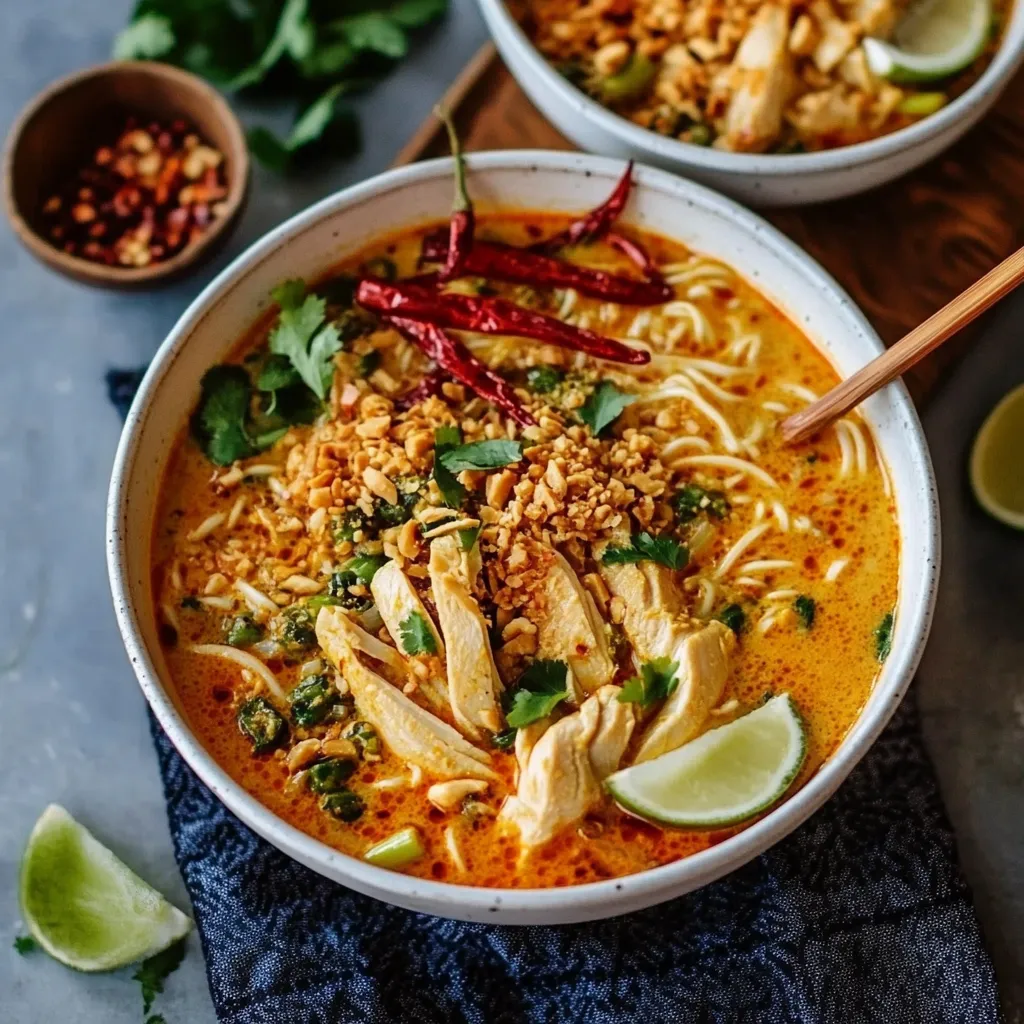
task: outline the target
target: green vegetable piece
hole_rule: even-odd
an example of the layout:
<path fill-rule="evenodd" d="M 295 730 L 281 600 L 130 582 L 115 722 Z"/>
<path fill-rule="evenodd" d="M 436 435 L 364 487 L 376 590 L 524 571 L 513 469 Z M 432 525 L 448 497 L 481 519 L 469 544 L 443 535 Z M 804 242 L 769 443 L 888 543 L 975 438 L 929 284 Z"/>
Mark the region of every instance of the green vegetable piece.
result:
<path fill-rule="evenodd" d="M 507 700 L 508 712 L 506 716 L 508 727 L 517 729 L 549 716 L 558 704 L 569 697 L 567 682 L 568 667 L 566 662 L 540 659 L 530 664 L 520 677 L 514 689 L 509 692 Z"/>
<path fill-rule="evenodd" d="M 402 525 L 412 517 L 413 510 L 420 497 L 419 489 L 406 493 L 399 488 L 399 501 L 395 505 L 378 498 L 374 502 L 374 524 L 381 529 Z"/>
<path fill-rule="evenodd" d="M 730 510 L 730 506 L 723 492 L 715 490 L 707 490 L 695 484 L 688 484 L 678 491 L 671 501 L 675 511 L 677 523 L 683 525 L 690 522 L 703 512 L 717 519 L 724 519 Z"/>
<path fill-rule="evenodd" d="M 392 282 L 396 280 L 398 276 L 398 271 L 397 266 L 394 261 L 386 257 L 376 257 L 368 260 L 364 263 L 362 269 L 366 275 L 383 279 L 387 281 Z"/>
<path fill-rule="evenodd" d="M 556 367 L 548 365 L 540 365 L 529 368 L 526 374 L 527 386 L 536 394 L 549 394 L 561 384 L 565 377 L 564 371 Z"/>
<path fill-rule="evenodd" d="M 645 708 L 655 702 L 667 698 L 674 692 L 678 685 L 676 674 L 679 668 L 679 663 L 667 657 L 660 657 L 644 663 L 641 667 L 641 675 L 630 679 L 625 682 L 617 698 L 620 703 L 636 703 Z"/>
<path fill-rule="evenodd" d="M 635 51 L 620 71 L 613 75 L 600 79 L 597 86 L 603 101 L 609 103 L 621 102 L 641 96 L 651 86 L 657 71 L 656 64 L 639 52 Z"/>
<path fill-rule="evenodd" d="M 514 746 L 516 735 L 518 730 L 514 728 L 510 728 L 493 735 L 492 740 L 492 744 L 499 749 L 508 749 Z"/>
<path fill-rule="evenodd" d="M 235 365 L 217 365 L 208 370 L 202 377 L 200 401 L 190 423 L 193 436 L 208 458 L 217 465 L 223 466 L 252 455 L 255 450 L 246 429 L 251 393 L 250 377 L 243 367 Z"/>
<path fill-rule="evenodd" d="M 287 649 L 293 652 L 307 649 L 316 645 L 315 619 L 311 609 L 306 604 L 294 604 L 283 610 L 275 619 L 274 630 L 275 638 Z"/>
<path fill-rule="evenodd" d="M 884 616 L 874 632 L 876 656 L 879 662 L 884 662 L 887 658 L 891 651 L 894 628 L 894 614 L 891 610 Z"/>
<path fill-rule="evenodd" d="M 478 539 L 483 526 L 478 526 L 458 531 L 458 536 L 461 549 L 467 552 L 472 550 Z"/>
<path fill-rule="evenodd" d="M 251 741 L 255 753 L 262 753 L 276 747 L 287 736 L 287 727 L 283 718 L 265 698 L 257 696 L 246 701 L 238 710 L 237 720 L 240 731 Z"/>
<path fill-rule="evenodd" d="M 805 595 L 800 595 L 794 600 L 793 607 L 796 612 L 800 617 L 805 628 L 809 630 L 814 624 L 816 613 L 816 603 L 813 598 Z"/>
<path fill-rule="evenodd" d="M 735 603 L 731 603 L 723 608 L 715 617 L 716 619 L 724 624 L 738 635 L 742 632 L 746 624 L 746 615 L 740 605 Z"/>
<path fill-rule="evenodd" d="M 421 613 L 413 611 L 400 624 L 400 634 L 402 650 L 408 655 L 413 656 L 423 654 L 433 655 L 438 653 L 437 642 L 429 624 Z"/>
<path fill-rule="evenodd" d="M 381 356 L 378 350 L 374 349 L 359 358 L 356 368 L 357 373 L 361 378 L 366 378 L 372 375 L 381 365 Z"/>
<path fill-rule="evenodd" d="M 410 826 L 390 836 L 370 848 L 363 856 L 366 861 L 379 867 L 396 870 L 406 866 L 421 858 L 426 852 L 419 833 L 415 827 Z"/>
<path fill-rule="evenodd" d="M 523 447 L 521 442 L 509 440 L 484 440 L 447 448 L 436 457 L 449 473 L 454 474 L 468 470 L 486 470 L 504 467 L 521 461 L 523 457 Z"/>
<path fill-rule="evenodd" d="M 246 648 L 259 641 L 263 636 L 263 628 L 249 615 L 244 614 L 225 620 L 225 639 L 229 645 L 240 648 Z"/>
<path fill-rule="evenodd" d="M 351 823 L 359 819 L 365 811 L 365 803 L 358 795 L 348 788 L 343 788 L 337 791 L 325 794 L 320 801 L 319 805 L 323 811 L 344 822 Z"/>
<path fill-rule="evenodd" d="M 354 772 L 357 766 L 357 761 L 351 758 L 344 758 L 334 757 L 316 763 L 309 768 L 307 774 L 308 786 L 315 793 L 324 794 L 342 791 L 346 789 L 345 784 Z"/>
<path fill-rule="evenodd" d="M 404 58 L 408 48 L 408 40 L 401 26 L 397 24 L 384 12 L 369 11 L 342 19 L 335 24 L 350 45 L 357 51 L 370 51 L 394 59 Z"/>
<path fill-rule="evenodd" d="M 148 1014 L 157 995 L 163 993 L 165 980 L 180 966 L 185 955 L 185 940 L 181 939 L 160 952 L 142 962 L 132 977 L 140 983 L 143 1002 L 143 1013 Z"/>
<path fill-rule="evenodd" d="M 905 96 L 897 105 L 895 110 L 899 113 L 912 116 L 927 116 L 935 113 L 947 103 L 948 98 L 944 92 L 918 92 Z"/>
<path fill-rule="evenodd" d="M 347 570 L 340 570 L 333 573 L 328 582 L 328 597 L 321 603 L 335 605 L 359 612 L 367 610 L 373 602 L 367 597 L 350 593 L 349 588 L 359 583 L 359 578 L 354 572 Z M 315 597 L 309 600 L 311 606 L 319 598 Z"/>
<path fill-rule="evenodd" d="M 36 950 L 37 946 L 35 939 L 30 936 L 18 936 L 14 938 L 13 947 L 19 955 L 24 956 Z"/>
<path fill-rule="evenodd" d="M 331 324 L 325 323 L 325 299 L 312 294 L 305 296 L 305 284 L 292 279 L 273 289 L 272 296 L 280 307 L 279 321 L 269 336 L 269 349 L 274 354 L 287 357 L 300 377 L 319 399 L 324 400 L 331 385 L 334 373 L 334 356 L 342 347 L 337 329 Z"/>
<path fill-rule="evenodd" d="M 601 559 L 604 564 L 624 564 L 645 561 L 653 561 L 663 565 L 672 570 L 679 570 L 687 565 L 689 558 L 688 548 L 674 538 L 667 535 L 653 536 L 645 531 L 631 536 L 631 543 L 628 547 L 608 545 Z"/>
<path fill-rule="evenodd" d="M 696 122 L 690 127 L 687 140 L 692 144 L 704 147 L 710 146 L 714 140 L 715 134 L 712 128 L 704 122 Z"/>
<path fill-rule="evenodd" d="M 343 567 L 343 571 L 352 573 L 360 583 L 367 585 L 371 583 L 376 573 L 388 560 L 386 556 L 382 555 L 361 554 L 354 557 Z"/>
<path fill-rule="evenodd" d="M 432 476 L 446 505 L 451 508 L 459 508 L 465 500 L 466 490 L 451 470 L 446 467 L 442 460 L 445 454 L 460 447 L 462 443 L 462 433 L 458 427 L 446 425 L 435 429 L 435 446 Z"/>
<path fill-rule="evenodd" d="M 602 432 L 615 421 L 625 408 L 637 400 L 638 396 L 621 392 L 611 381 L 604 381 L 593 391 L 579 411 L 580 418 L 588 426 L 595 437 L 601 436 Z"/>
<path fill-rule="evenodd" d="M 355 533 L 367 530 L 369 525 L 366 516 L 359 508 L 354 507 L 345 510 L 340 517 L 336 518 L 333 525 L 335 541 L 339 543 L 345 541 L 352 542 L 356 540 Z"/>
<path fill-rule="evenodd" d="M 344 733 L 344 737 L 354 742 L 361 753 L 364 759 L 371 760 L 379 759 L 381 750 L 380 741 L 375 729 L 368 723 L 364 721 L 357 721 L 352 723 Z"/>
<path fill-rule="evenodd" d="M 326 719 L 332 708 L 339 700 L 339 695 L 325 674 L 306 676 L 288 695 L 292 720 L 297 726 L 308 727 L 322 723 Z"/>

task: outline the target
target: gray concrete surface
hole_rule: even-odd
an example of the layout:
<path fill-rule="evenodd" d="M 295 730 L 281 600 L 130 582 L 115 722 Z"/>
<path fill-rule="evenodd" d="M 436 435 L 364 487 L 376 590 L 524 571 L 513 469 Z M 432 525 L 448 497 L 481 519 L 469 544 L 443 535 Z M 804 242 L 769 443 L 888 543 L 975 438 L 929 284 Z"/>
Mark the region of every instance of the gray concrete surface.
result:
<path fill-rule="evenodd" d="M 103 556 L 103 510 L 108 474 L 120 426 L 105 397 L 102 376 L 109 366 L 132 366 L 147 360 L 187 302 L 218 267 L 158 294 L 126 297 L 87 290 L 47 273 L 20 249 L 5 227 L 0 232 L 0 476 L 4 491 L 0 507 L 0 1019 L 11 1024 L 141 1024 L 141 1000 L 129 972 L 87 977 L 70 973 L 41 955 L 20 959 L 9 947 L 19 928 L 16 894 L 17 862 L 30 826 L 48 801 L 61 801 L 144 876 L 184 907 L 188 901 L 173 859 L 159 780 L 142 702 L 120 645 L 110 605 Z M 942 491 L 946 561 L 937 624 L 918 686 L 930 742 L 1001 982 L 1010 1024 L 1023 1021 L 1024 852 L 1024 682 L 1024 629 L 1020 624 L 1024 539 L 980 516 L 966 493 L 963 469 L 966 447 L 985 409 L 1024 374 L 1023 298 L 1008 304 L 990 321 L 977 352 L 934 403 L 926 417 Z M 262 232 L 319 196 L 384 167 L 484 36 L 471 0 L 457 0 L 443 36 L 437 34 L 390 80 L 361 101 L 368 136 L 362 156 L 286 183 L 258 172 L 247 217 L 219 266 Z M 5 130 L 23 103 L 55 77 L 106 57 L 111 36 L 127 15 L 128 0 L 88 5 L 68 0 L 0 1 L 0 124 Z M 172 1024 L 206 1024 L 214 1020 L 198 944 L 195 940 L 157 1007 Z"/>

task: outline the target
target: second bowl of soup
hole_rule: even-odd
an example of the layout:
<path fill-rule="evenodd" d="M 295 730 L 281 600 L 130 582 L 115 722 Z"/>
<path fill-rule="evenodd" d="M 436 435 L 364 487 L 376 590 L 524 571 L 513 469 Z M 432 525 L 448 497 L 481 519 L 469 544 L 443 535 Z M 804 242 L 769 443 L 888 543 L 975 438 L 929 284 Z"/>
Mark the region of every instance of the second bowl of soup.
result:
<path fill-rule="evenodd" d="M 937 557 L 937 516 L 922 434 L 903 390 L 893 389 L 807 444 L 787 449 L 776 438 L 776 423 L 876 353 L 879 344 L 847 299 L 809 259 L 755 218 L 707 191 L 644 168 L 612 233 L 584 234 L 572 224 L 616 185 L 620 164 L 564 154 L 497 154 L 473 160 L 469 180 L 480 209 L 472 257 L 441 286 L 434 276 L 446 257 L 450 165 L 443 161 L 387 175 L 315 206 L 251 249 L 200 297 L 157 356 L 129 422 L 111 489 L 111 567 L 119 617 L 146 695 L 181 753 L 234 811 L 282 849 L 338 881 L 401 905 L 456 917 L 525 923 L 591 919 L 651 904 L 718 877 L 784 835 L 827 798 L 881 729 L 910 678 L 929 620 Z"/>

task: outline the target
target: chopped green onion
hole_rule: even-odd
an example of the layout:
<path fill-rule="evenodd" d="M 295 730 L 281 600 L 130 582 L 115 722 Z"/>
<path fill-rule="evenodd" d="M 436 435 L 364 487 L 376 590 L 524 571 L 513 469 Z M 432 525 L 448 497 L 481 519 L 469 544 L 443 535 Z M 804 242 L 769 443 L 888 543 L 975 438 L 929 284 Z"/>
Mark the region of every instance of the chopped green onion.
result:
<path fill-rule="evenodd" d="M 394 870 L 404 867 L 419 859 L 426 852 L 417 828 L 411 826 L 397 832 L 371 847 L 364 855 L 365 860 L 377 866 Z"/>
<path fill-rule="evenodd" d="M 914 116 L 925 116 L 935 113 L 947 103 L 947 95 L 940 92 L 921 92 L 906 96 L 896 107 L 898 113 Z"/>

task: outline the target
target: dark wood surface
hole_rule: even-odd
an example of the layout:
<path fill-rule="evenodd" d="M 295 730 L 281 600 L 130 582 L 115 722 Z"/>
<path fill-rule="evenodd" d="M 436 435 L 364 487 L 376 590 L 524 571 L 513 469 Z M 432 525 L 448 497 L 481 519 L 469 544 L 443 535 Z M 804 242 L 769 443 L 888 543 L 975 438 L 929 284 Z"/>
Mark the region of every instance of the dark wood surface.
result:
<path fill-rule="evenodd" d="M 886 186 L 852 198 L 816 206 L 766 211 L 765 217 L 823 264 L 861 307 L 887 345 L 891 345 L 1015 250 L 1024 240 L 1024 73 L 1017 76 L 984 121 L 951 149 L 921 169 Z M 499 58 L 479 54 L 476 71 L 450 94 L 462 140 L 469 151 L 514 148 L 573 149 L 573 145 L 557 132 L 532 105 Z M 912 394 L 920 402 L 950 371 L 977 334 L 977 326 L 969 328 L 912 370 L 906 378 Z M 403 153 L 403 161 L 446 153 L 448 149 L 439 134 L 426 130 Z"/>

